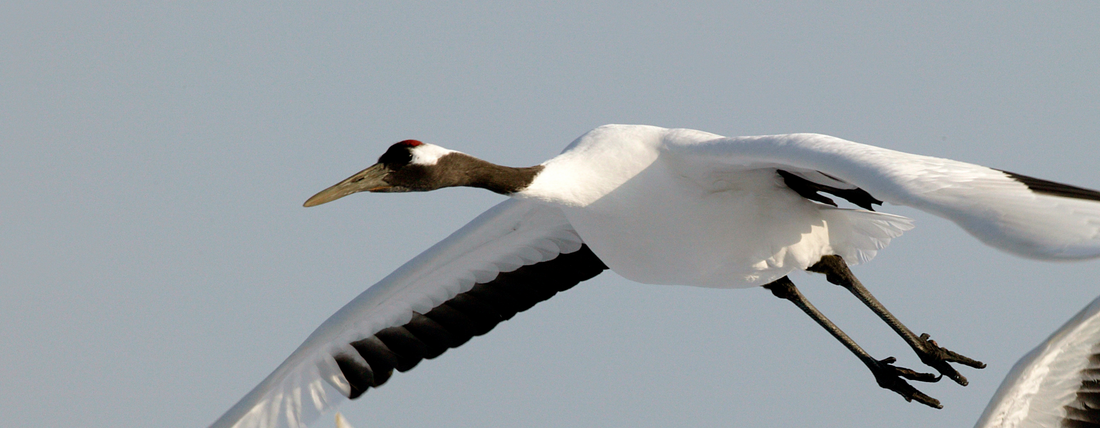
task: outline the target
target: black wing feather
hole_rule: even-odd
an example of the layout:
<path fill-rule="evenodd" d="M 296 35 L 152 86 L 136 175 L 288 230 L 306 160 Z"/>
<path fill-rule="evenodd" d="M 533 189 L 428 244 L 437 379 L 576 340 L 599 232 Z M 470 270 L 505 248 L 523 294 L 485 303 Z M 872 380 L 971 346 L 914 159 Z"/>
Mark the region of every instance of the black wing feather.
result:
<path fill-rule="evenodd" d="M 877 199 L 861 188 L 843 189 L 816 183 L 784 170 L 777 170 L 778 174 L 782 177 L 786 186 L 805 198 L 817 202 L 837 207 L 835 201 L 817 192 L 825 192 L 846 200 L 851 203 L 867 210 L 874 211 L 872 204 L 882 206 L 883 201 Z"/>
<path fill-rule="evenodd" d="M 374 335 L 350 344 L 362 356 L 362 361 L 344 354 L 334 356 L 338 366 L 351 386 L 350 398 L 357 398 L 371 387 L 378 387 L 388 380 L 394 369 L 401 372 L 414 368 L 421 360 L 435 358 L 448 349 L 458 347 L 473 337 L 487 333 L 499 323 L 551 297 L 603 272 L 607 267 L 585 244 L 576 252 L 559 255 L 552 260 L 521 267 L 515 271 L 501 273 L 492 281 L 476 284 L 471 290 L 460 294 L 423 314 L 415 314 L 408 323 L 383 329 Z"/>

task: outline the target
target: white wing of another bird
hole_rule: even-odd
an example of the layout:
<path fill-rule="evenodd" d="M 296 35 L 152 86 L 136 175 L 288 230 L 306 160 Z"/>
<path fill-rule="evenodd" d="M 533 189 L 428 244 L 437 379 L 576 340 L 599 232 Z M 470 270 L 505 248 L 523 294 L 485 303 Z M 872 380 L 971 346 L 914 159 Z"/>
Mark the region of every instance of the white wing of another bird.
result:
<path fill-rule="evenodd" d="M 1100 298 L 1097 298 L 1041 344 L 1022 358 L 1010 371 L 974 427 L 978 428 L 1026 428 L 1093 427 L 1100 426 Z"/>
<path fill-rule="evenodd" d="M 211 426 L 217 428 L 296 428 L 305 426 L 346 397 L 354 398 L 386 381 L 394 370 L 404 371 L 493 328 L 497 323 L 607 269 L 584 245 L 558 208 L 533 202 L 510 199 L 492 208 L 366 290 L 323 323 L 280 366 Z"/>
<path fill-rule="evenodd" d="M 816 185 L 845 189 L 838 182 L 866 191 L 871 197 L 884 201 L 916 208 L 951 220 L 988 245 L 1022 256 L 1040 259 L 1080 259 L 1100 257 L 1100 192 L 1052 182 L 963 162 L 905 153 L 857 143 L 821 134 L 796 134 L 752 137 L 718 138 L 702 141 L 689 130 L 671 130 L 663 149 L 669 157 L 679 158 L 690 171 L 708 170 L 770 168 L 782 170 L 810 183 L 806 188 L 809 193 L 814 193 Z"/>

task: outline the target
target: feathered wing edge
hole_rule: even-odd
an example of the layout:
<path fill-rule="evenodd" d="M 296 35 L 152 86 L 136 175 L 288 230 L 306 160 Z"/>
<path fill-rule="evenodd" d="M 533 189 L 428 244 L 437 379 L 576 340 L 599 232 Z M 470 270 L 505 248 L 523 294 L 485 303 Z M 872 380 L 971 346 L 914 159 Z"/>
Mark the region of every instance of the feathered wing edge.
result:
<path fill-rule="evenodd" d="M 977 428 L 1006 428 L 1078 426 L 1062 422 L 1067 416 L 1082 417 L 1095 425 L 1097 409 L 1091 408 L 1091 413 L 1081 414 L 1082 408 L 1090 408 L 1079 403 L 1081 388 L 1090 390 L 1088 399 L 1095 400 L 1100 354 L 1100 298 L 1097 298 L 1055 332 L 1050 337 L 1019 360 L 1008 373 L 975 426 Z M 1078 415 L 1068 415 L 1071 411 Z M 1089 424 L 1079 426 L 1095 426 Z"/>
<path fill-rule="evenodd" d="M 671 130 L 665 148 L 671 155 L 688 157 L 707 164 L 719 163 L 736 167 L 815 171 L 825 175 L 836 185 L 836 180 L 851 184 L 884 201 L 913 207 L 949 219 L 986 244 L 1022 256 L 1039 259 L 1080 259 L 1100 257 L 1100 193 L 958 161 L 910 154 L 857 143 L 821 134 L 796 134 L 752 137 L 721 138 L 700 142 L 676 136 L 689 131 Z M 803 178 L 813 178 L 813 174 L 803 174 Z"/>
<path fill-rule="evenodd" d="M 417 313 L 423 313 L 459 294 L 469 290 L 477 283 L 491 280 L 502 272 L 509 272 L 524 266 L 553 259 L 560 255 L 580 250 L 582 243 L 559 209 L 535 202 L 510 199 L 490 209 L 445 239 L 411 260 L 352 300 L 322 324 L 272 373 L 213 424 L 210 428 L 296 428 L 305 426 L 346 398 L 351 388 L 332 356 L 340 353 L 354 353 L 349 343 L 369 336 L 385 328 L 406 323 Z"/>
<path fill-rule="evenodd" d="M 831 208 L 823 208 L 823 214 L 829 226 L 830 232 L 830 245 L 835 252 L 850 264 L 863 264 L 874 258 L 878 251 L 886 247 L 892 239 L 898 237 L 904 232 L 910 230 L 914 227 L 911 219 L 897 215 L 860 210 L 854 210 Z"/>
<path fill-rule="evenodd" d="M 336 428 L 354 428 L 342 415 L 341 413 L 337 412 L 335 418 Z"/>

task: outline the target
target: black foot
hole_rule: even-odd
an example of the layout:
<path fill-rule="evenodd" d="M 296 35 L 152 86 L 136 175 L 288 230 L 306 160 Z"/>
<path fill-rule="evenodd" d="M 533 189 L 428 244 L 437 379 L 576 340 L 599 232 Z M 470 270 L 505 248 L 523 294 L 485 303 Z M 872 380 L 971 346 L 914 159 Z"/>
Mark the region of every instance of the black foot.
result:
<path fill-rule="evenodd" d="M 968 383 L 967 379 L 956 371 L 949 363 L 957 363 L 971 367 L 980 369 L 986 367 L 984 363 L 964 356 L 939 346 L 928 334 L 923 334 L 919 336 L 920 342 L 920 348 L 917 353 L 923 363 L 937 370 L 940 374 L 953 380 L 960 385 L 966 386 Z"/>
<path fill-rule="evenodd" d="M 937 382 L 941 377 L 928 373 L 921 373 L 910 369 L 894 366 L 895 358 L 891 357 L 878 361 L 875 367 L 871 369 L 880 387 L 894 391 L 910 402 L 914 400 L 918 402 L 937 409 L 943 409 L 939 401 L 919 391 L 909 384 L 905 379 L 924 382 Z"/>

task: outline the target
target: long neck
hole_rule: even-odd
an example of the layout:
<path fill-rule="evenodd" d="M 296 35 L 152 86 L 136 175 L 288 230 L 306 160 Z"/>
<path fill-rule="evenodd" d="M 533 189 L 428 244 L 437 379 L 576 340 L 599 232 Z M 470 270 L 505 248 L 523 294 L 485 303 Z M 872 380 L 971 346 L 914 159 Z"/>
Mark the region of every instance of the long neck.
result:
<path fill-rule="evenodd" d="M 542 165 L 518 168 L 497 165 L 471 156 L 459 153 L 453 153 L 440 158 L 435 167 L 437 178 L 448 186 L 463 186 L 483 188 L 500 194 L 509 195 L 527 188 L 543 168 Z"/>

